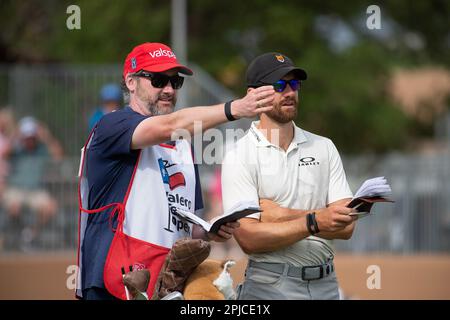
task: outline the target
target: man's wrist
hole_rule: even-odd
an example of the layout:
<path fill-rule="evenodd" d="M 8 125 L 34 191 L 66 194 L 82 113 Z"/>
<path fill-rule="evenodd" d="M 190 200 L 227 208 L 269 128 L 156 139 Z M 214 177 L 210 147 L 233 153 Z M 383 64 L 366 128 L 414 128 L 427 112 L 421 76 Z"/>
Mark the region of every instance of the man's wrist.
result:
<path fill-rule="evenodd" d="M 311 235 L 314 235 L 320 232 L 315 216 L 316 213 L 315 212 L 311 212 L 306 215 L 306 224 L 308 231 Z"/>
<path fill-rule="evenodd" d="M 240 111 L 240 107 L 242 104 L 242 99 L 238 99 L 230 101 L 230 109 L 232 117 L 236 120 L 242 118 L 242 114 L 240 114 L 239 109 Z"/>
<path fill-rule="evenodd" d="M 209 241 L 211 240 L 207 232 L 203 227 L 196 225 L 193 226 L 192 237 L 194 239 L 200 239 L 205 241 Z"/>
<path fill-rule="evenodd" d="M 314 225 L 315 233 L 319 233 L 320 232 L 316 218 L 316 212 L 313 212 L 311 213 L 312 217 L 312 221 Z"/>
<path fill-rule="evenodd" d="M 234 101 L 235 100 L 231 100 L 227 102 L 226 102 L 224 106 L 224 112 L 228 120 L 231 121 L 237 120 L 237 117 L 233 113 L 232 108 L 232 104 Z"/>
<path fill-rule="evenodd" d="M 205 230 L 204 232 L 204 236 L 202 240 L 206 241 L 210 241 L 213 239 L 210 237 L 210 233 Z"/>

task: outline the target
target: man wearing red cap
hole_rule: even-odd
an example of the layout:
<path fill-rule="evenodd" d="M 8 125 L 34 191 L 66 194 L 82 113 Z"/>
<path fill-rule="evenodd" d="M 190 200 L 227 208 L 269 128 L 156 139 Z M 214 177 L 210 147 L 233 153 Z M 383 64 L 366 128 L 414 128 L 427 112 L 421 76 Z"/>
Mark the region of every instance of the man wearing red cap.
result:
<path fill-rule="evenodd" d="M 193 75 L 193 71 L 178 63 L 175 55 L 168 46 L 158 43 L 144 43 L 134 48 L 125 60 L 123 74 L 123 88 L 128 104 L 124 109 L 105 115 L 94 128 L 84 148 L 80 172 L 80 184 L 79 193 L 80 207 L 78 263 L 80 267 L 77 284 L 77 296 L 86 299 L 100 299 L 127 298 L 122 279 L 123 273 L 134 270 L 146 269 L 150 270 L 150 281 L 147 293 L 150 297 L 166 255 L 174 242 L 183 237 L 201 238 L 205 240 L 224 241 L 230 239 L 235 229 L 240 225 L 236 221 L 223 226 L 217 235 L 204 232 L 202 228 L 187 222 L 177 215 L 176 209 L 180 208 L 195 213 L 203 208 L 198 170 L 193 160 L 191 145 L 185 140 L 172 138 L 179 128 L 194 134 L 194 121 L 201 121 L 204 130 L 241 117 L 253 117 L 263 112 L 270 111 L 274 93 L 273 86 L 261 87 L 249 93 L 241 99 L 213 106 L 188 108 L 174 112 L 178 90 L 182 87 L 184 79 L 180 74 Z"/>

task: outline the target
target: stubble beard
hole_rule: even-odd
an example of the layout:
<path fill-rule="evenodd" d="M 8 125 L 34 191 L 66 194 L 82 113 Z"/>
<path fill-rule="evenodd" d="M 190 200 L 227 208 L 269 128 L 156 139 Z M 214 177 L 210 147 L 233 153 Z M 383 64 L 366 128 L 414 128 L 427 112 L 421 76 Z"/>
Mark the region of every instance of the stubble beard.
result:
<path fill-rule="evenodd" d="M 175 98 L 173 98 L 173 102 L 172 102 L 171 106 L 158 106 L 158 104 L 156 103 L 151 104 L 150 102 L 147 106 L 147 107 L 151 115 L 155 116 L 160 115 L 164 115 L 172 113 L 174 111 L 175 103 Z"/>
<path fill-rule="evenodd" d="M 284 99 L 274 106 L 272 110 L 265 113 L 268 117 L 277 122 L 282 124 L 287 123 L 294 120 L 297 116 L 298 112 L 297 110 L 298 106 L 298 100 L 296 99 L 291 98 L 287 99 Z M 287 103 L 293 103 L 294 108 L 292 109 L 283 110 L 282 106 Z"/>
<path fill-rule="evenodd" d="M 177 98 L 175 94 L 170 95 L 162 93 L 162 92 L 153 96 L 149 93 L 145 92 L 140 83 L 139 82 L 136 91 L 136 95 L 138 99 L 145 103 L 145 107 L 149 114 L 153 116 L 169 114 L 173 112 L 176 104 Z M 160 99 L 166 100 L 170 100 L 171 104 L 170 106 L 162 106 L 157 104 Z"/>

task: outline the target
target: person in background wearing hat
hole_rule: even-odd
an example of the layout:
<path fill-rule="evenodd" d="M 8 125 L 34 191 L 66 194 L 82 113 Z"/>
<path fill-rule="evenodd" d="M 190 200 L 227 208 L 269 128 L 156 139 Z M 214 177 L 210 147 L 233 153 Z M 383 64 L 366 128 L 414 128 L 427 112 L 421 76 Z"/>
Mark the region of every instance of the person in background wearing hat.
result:
<path fill-rule="evenodd" d="M 61 161 L 63 157 L 63 150 L 60 144 L 51 134 L 47 127 L 32 117 L 25 117 L 19 120 L 17 141 L 13 142 L 12 152 L 10 156 L 10 173 L 7 179 L 7 186 L 3 195 L 3 204 L 10 219 L 18 221 L 19 226 L 23 224 L 21 215 L 24 208 L 28 208 L 37 213 L 37 221 L 32 225 L 25 226 L 21 234 L 21 241 L 20 245 L 25 249 L 32 247 L 35 243 L 41 230 L 56 213 L 57 209 L 57 204 L 55 199 L 43 188 L 42 184 L 46 169 L 50 165 L 51 161 L 56 162 Z"/>
<path fill-rule="evenodd" d="M 227 241 L 239 224 L 235 221 L 222 226 L 217 234 L 206 233 L 201 227 L 187 222 L 177 214 L 176 207 L 196 213 L 203 208 L 198 170 L 193 158 L 191 145 L 184 139 L 177 139 L 177 133 L 182 132 L 194 135 L 194 121 L 201 122 L 202 130 L 242 117 L 252 117 L 272 109 L 271 104 L 275 92 L 270 85 L 253 90 L 241 99 L 213 106 L 187 108 L 174 112 L 178 91 L 183 85 L 185 75 L 193 75 L 192 71 L 178 62 L 175 55 L 169 47 L 160 43 L 145 43 L 134 47 L 125 60 L 123 71 L 123 88 L 126 106 L 122 109 L 103 116 L 88 140 L 80 172 L 81 176 L 80 191 L 81 196 L 80 221 L 79 269 L 76 296 L 85 299 L 126 299 L 120 271 L 109 267 L 107 257 L 116 256 L 115 261 L 122 258 L 120 248 L 114 246 L 121 238 L 113 242 L 121 232 L 141 242 L 126 242 L 126 246 L 139 246 L 129 250 L 124 259 L 132 264 L 124 269 L 144 268 L 150 270 L 150 281 L 149 288 L 153 288 L 165 256 L 175 241 L 184 237 L 200 238 L 206 240 Z M 140 246 L 153 247 L 144 251 Z"/>
<path fill-rule="evenodd" d="M 106 114 L 113 111 L 117 110 L 121 108 L 123 98 L 122 97 L 122 92 L 119 85 L 112 83 L 103 86 L 100 92 L 101 106 L 96 109 L 89 119 L 89 133 L 98 121 Z"/>
<path fill-rule="evenodd" d="M 244 281 L 238 288 L 238 299 L 264 300 L 279 299 L 338 299 L 339 295 L 333 262 L 334 252 L 330 239 L 350 239 L 354 228 L 354 218 L 348 214 L 353 210 L 345 206 L 352 197 L 338 151 L 330 139 L 319 136 L 297 127 L 293 121 L 296 117 L 302 81 L 308 77 L 305 71 L 294 66 L 293 62 L 284 54 L 272 52 L 257 57 L 250 64 L 247 71 L 248 93 L 267 84 L 272 84 L 276 92 L 272 110 L 260 115 L 260 121 L 253 122 L 247 134 L 226 153 L 222 168 L 223 205 L 225 212 L 238 201 L 252 200 L 260 202 L 262 213 L 248 216 L 240 220 L 240 228 L 233 234 L 244 252 L 250 256 Z"/>

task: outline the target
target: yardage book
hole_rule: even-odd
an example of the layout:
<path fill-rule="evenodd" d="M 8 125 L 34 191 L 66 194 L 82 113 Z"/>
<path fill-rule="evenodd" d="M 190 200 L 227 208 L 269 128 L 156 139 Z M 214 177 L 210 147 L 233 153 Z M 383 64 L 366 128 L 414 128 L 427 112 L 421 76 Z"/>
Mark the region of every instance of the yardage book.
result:
<path fill-rule="evenodd" d="M 222 225 L 226 223 L 236 221 L 248 215 L 262 211 L 259 206 L 254 202 L 240 202 L 233 206 L 228 212 L 214 218 L 208 222 L 204 220 L 192 213 L 179 208 L 177 208 L 177 212 L 179 216 L 192 223 L 202 226 L 208 232 L 217 233 Z"/>
<path fill-rule="evenodd" d="M 358 211 L 350 214 L 351 215 L 357 215 L 361 217 L 369 214 L 372 207 L 374 203 L 381 202 L 395 202 L 387 197 L 391 195 L 392 191 L 390 186 L 387 181 L 384 177 L 376 177 L 365 181 L 358 190 L 355 195 L 351 202 L 346 206 L 357 210 Z"/>

